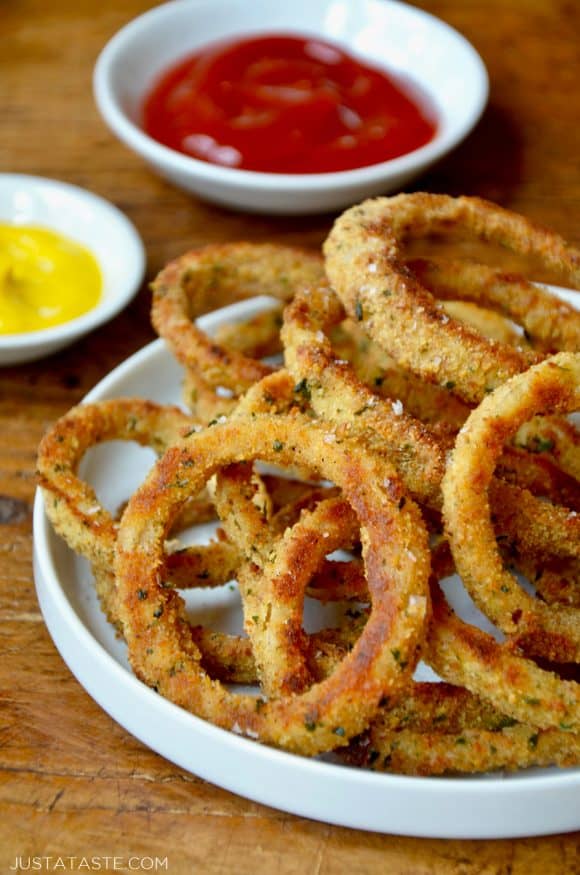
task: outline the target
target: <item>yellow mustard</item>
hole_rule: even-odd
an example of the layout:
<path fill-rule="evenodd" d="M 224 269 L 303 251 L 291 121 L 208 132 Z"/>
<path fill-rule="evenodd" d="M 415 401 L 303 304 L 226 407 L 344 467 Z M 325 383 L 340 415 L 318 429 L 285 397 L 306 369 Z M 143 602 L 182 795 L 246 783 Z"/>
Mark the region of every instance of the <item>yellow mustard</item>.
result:
<path fill-rule="evenodd" d="M 102 294 L 102 276 L 98 262 L 88 249 L 65 236 L 44 227 L 0 224 L 0 334 L 13 334 L 40 330 L 72 320 L 94 307 Z"/>

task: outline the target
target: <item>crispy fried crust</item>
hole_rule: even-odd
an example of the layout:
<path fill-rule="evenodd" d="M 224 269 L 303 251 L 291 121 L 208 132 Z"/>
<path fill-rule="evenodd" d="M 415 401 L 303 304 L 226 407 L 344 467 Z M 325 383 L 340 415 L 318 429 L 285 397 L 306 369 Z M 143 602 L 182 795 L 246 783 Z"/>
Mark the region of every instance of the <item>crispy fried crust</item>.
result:
<path fill-rule="evenodd" d="M 553 672 L 542 669 L 533 661 L 511 651 L 509 647 L 499 644 L 490 634 L 464 622 L 450 609 L 435 579 L 431 581 L 433 619 L 429 632 L 425 659 L 444 680 L 466 688 L 504 714 L 518 721 L 541 728 L 557 728 L 576 733 L 580 732 L 580 686 L 576 682 L 562 679 Z"/>
<path fill-rule="evenodd" d="M 351 317 L 363 322 L 369 334 L 403 366 L 431 382 L 448 387 L 468 403 L 477 403 L 505 380 L 527 368 L 535 359 L 529 353 L 485 338 L 475 330 L 449 317 L 433 295 L 404 263 L 402 245 L 409 234 L 418 235 L 457 227 L 480 239 L 500 244 L 522 254 L 539 256 L 546 266 L 560 275 L 567 286 L 580 287 L 580 253 L 556 234 L 533 224 L 524 218 L 480 199 L 416 193 L 369 200 L 346 211 L 338 218 L 324 244 L 325 264 L 329 280 Z M 534 324 L 549 328 L 553 313 L 561 305 L 539 295 Z M 518 312 L 505 297 L 503 311 L 517 320 Z M 548 335 L 547 339 L 557 347 L 558 339 Z"/>
<path fill-rule="evenodd" d="M 120 526 L 116 566 L 117 580 L 122 603 L 122 617 L 132 665 L 138 675 L 173 701 L 222 726 L 235 727 L 266 742 L 309 754 L 334 748 L 364 728 L 384 695 L 398 696 L 415 664 L 422 639 L 428 604 L 426 587 L 429 563 L 426 534 L 414 505 L 408 500 L 400 510 L 401 488 L 391 469 L 361 445 L 324 440 L 330 432 L 297 417 L 256 417 L 232 420 L 173 445 L 128 504 Z M 357 643 L 329 678 L 297 696 L 271 700 L 257 708 L 254 697 L 235 696 L 209 678 L 200 665 L 200 652 L 191 642 L 176 594 L 161 587 L 159 578 L 164 536 L 178 507 L 214 473 L 226 464 L 256 457 L 286 465 L 297 462 L 315 468 L 341 486 L 361 522 L 361 536 L 372 605 L 371 615 Z M 389 527 L 390 538 L 384 539 L 385 526 Z"/>
<path fill-rule="evenodd" d="M 343 317 L 342 307 L 335 294 L 325 286 L 302 289 L 285 309 L 282 333 L 286 364 L 296 382 L 295 390 L 298 396 L 306 398 L 319 417 L 340 425 L 348 434 L 360 434 L 377 451 L 392 460 L 411 495 L 431 508 L 440 509 L 442 502 L 441 485 L 445 468 L 445 458 L 452 445 L 450 436 L 441 437 L 406 413 L 401 402 L 383 399 L 359 380 L 349 362 L 336 357 L 329 336 L 330 329 Z M 539 555 L 565 554 L 575 556 L 578 546 L 578 523 L 570 522 L 568 509 L 546 504 L 517 483 L 493 478 L 490 493 L 497 533 L 523 550 L 533 549 Z"/>
<path fill-rule="evenodd" d="M 580 760 L 580 736 L 559 730 L 539 730 L 532 725 L 519 724 L 494 731 L 468 728 L 457 732 L 415 731 L 405 728 L 398 730 L 385 731 L 373 723 L 367 736 L 348 749 L 346 759 L 356 765 L 369 767 L 373 770 L 420 776 L 430 776 L 488 772 L 498 770 L 511 771 L 533 766 L 575 766 Z"/>
<path fill-rule="evenodd" d="M 561 661 L 578 661 L 580 656 L 580 611 L 568 606 L 548 606 L 526 593 L 503 566 L 491 520 L 487 490 L 498 458 L 506 441 L 531 417 L 546 412 L 566 413 L 580 408 L 580 354 L 560 353 L 513 378 L 488 396 L 470 416 L 458 436 L 443 483 L 445 525 L 458 571 L 477 604 L 495 624 L 530 653 Z M 580 558 L 580 518 L 573 511 L 568 514 L 570 536 L 569 555 L 576 560 Z"/>
<path fill-rule="evenodd" d="M 91 405 L 80 405 L 72 409 L 47 432 L 39 446 L 37 464 L 40 485 L 50 498 L 46 501 L 47 515 L 70 545 L 92 562 L 110 566 L 114 558 L 114 549 L 117 526 L 111 515 L 102 507 L 91 487 L 77 476 L 78 465 L 89 448 L 103 442 L 114 439 L 134 441 L 153 448 L 160 454 L 191 424 L 189 419 L 179 408 L 162 406 L 138 399 L 122 399 Z"/>
<path fill-rule="evenodd" d="M 475 325 L 482 334 L 500 341 L 525 348 L 529 344 L 540 352 L 577 351 L 580 347 L 580 311 L 567 303 L 556 299 L 549 293 L 518 275 L 504 273 L 484 265 L 467 261 L 431 259 L 413 260 L 407 263 L 412 272 L 439 300 L 453 302 L 456 297 L 469 306 L 476 304 L 489 309 L 495 314 L 501 314 L 524 328 L 524 337 L 519 338 L 507 326 L 489 316 L 481 318 L 478 325 L 475 313 Z M 446 312 L 463 321 L 461 312 L 444 305 Z"/>
<path fill-rule="evenodd" d="M 151 316 L 154 329 L 166 340 L 177 359 L 186 367 L 198 373 L 210 389 L 222 386 L 238 394 L 272 370 L 267 365 L 231 347 L 222 345 L 211 339 L 194 324 L 195 318 L 205 312 L 230 303 L 258 295 L 270 295 L 286 301 L 299 283 L 319 280 L 324 273 L 319 255 L 305 250 L 267 244 L 238 243 L 211 246 L 189 252 L 167 265 L 152 283 L 153 296 Z"/>

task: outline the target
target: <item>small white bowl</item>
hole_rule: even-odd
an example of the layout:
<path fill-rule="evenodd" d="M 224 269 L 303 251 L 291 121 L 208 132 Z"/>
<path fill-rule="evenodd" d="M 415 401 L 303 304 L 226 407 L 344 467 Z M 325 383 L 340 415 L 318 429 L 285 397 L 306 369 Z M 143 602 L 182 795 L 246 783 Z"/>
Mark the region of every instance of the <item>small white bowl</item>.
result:
<path fill-rule="evenodd" d="M 111 39 L 99 56 L 94 73 L 95 100 L 103 118 L 115 135 L 172 183 L 207 200 L 238 209 L 276 214 L 319 213 L 344 207 L 367 197 L 398 190 L 451 150 L 476 124 L 488 99 L 488 77 L 482 60 L 466 39 L 442 21 L 418 9 L 395 0 L 293 0 L 287 4 L 273 0 L 175 0 L 157 7 L 130 22 Z M 210 42 L 244 35 L 281 32 L 305 34 L 335 42 L 351 53 L 415 83 L 435 108 L 440 124 L 433 141 L 407 155 L 375 165 L 353 170 L 318 174 L 273 174 L 227 168 L 200 161 L 159 144 L 139 127 L 143 98 L 156 78 L 174 62 Z"/>
<path fill-rule="evenodd" d="M 95 257 L 101 269 L 103 285 L 100 302 L 85 314 L 62 324 L 42 330 L 10 335 L 0 334 L 0 365 L 12 365 L 42 358 L 73 342 L 113 317 L 126 306 L 138 289 L 143 278 L 145 266 L 145 254 L 143 244 L 134 226 L 126 216 L 109 202 L 86 190 L 57 180 L 18 174 L 0 174 L 0 222 L 18 225 L 36 225 L 48 228 L 64 235 L 87 247 Z"/>

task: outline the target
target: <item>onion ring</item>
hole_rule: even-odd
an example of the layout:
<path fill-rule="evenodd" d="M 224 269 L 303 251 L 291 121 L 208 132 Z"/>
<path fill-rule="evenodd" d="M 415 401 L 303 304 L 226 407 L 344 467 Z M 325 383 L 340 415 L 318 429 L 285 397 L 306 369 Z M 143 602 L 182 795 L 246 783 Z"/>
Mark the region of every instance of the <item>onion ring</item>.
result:
<path fill-rule="evenodd" d="M 302 627 L 305 590 L 308 582 L 319 568 L 327 554 L 347 545 L 346 541 L 356 536 L 358 529 L 355 515 L 346 502 L 339 497 L 323 500 L 313 510 L 303 512 L 297 522 L 286 529 L 280 537 L 263 541 L 243 535 L 237 543 L 247 558 L 238 571 L 238 580 L 244 608 L 245 627 L 252 644 L 262 690 L 268 696 L 303 692 L 313 681 L 306 660 L 306 634 Z M 216 498 L 218 512 L 231 539 L 240 533 L 240 520 L 244 515 L 242 488 L 246 474 L 244 466 L 231 466 L 217 476 Z"/>
<path fill-rule="evenodd" d="M 260 294 L 272 295 L 283 301 L 288 300 L 297 285 L 303 282 L 318 281 L 322 275 L 322 263 L 319 255 L 295 248 L 264 244 L 241 243 L 209 246 L 186 254 L 167 265 L 152 283 L 153 298 L 151 316 L 154 328 L 167 342 L 178 360 L 186 367 L 198 372 L 211 389 L 222 386 L 239 394 L 272 370 L 267 365 L 233 349 L 229 349 L 211 340 L 194 324 L 193 319 L 208 310 Z"/>
<path fill-rule="evenodd" d="M 138 399 L 119 399 L 91 405 L 78 405 L 58 420 L 43 438 L 39 446 L 37 466 L 40 484 L 43 490 L 51 495 L 52 500 L 46 502 L 49 518 L 73 549 L 91 561 L 111 566 L 114 561 L 115 542 L 117 525 L 110 513 L 101 506 L 92 488 L 77 477 L 76 472 L 79 462 L 89 448 L 108 440 L 130 440 L 151 447 L 160 454 L 179 437 L 182 431 L 191 425 L 191 419 L 177 407 L 166 407 Z"/>
<path fill-rule="evenodd" d="M 535 766 L 577 766 L 580 762 L 580 735 L 554 729 L 540 730 L 533 726 L 518 724 L 494 731 L 467 728 L 455 733 L 445 733 L 434 730 L 417 732 L 406 728 L 386 731 L 375 721 L 364 739 L 364 745 L 355 745 L 347 759 L 359 766 L 367 766 L 374 770 L 421 776 L 449 774 L 491 772 L 495 770 L 512 770 Z"/>
<path fill-rule="evenodd" d="M 420 516 L 410 501 L 400 510 L 388 493 L 397 479 L 386 465 L 357 444 L 325 442 L 327 431 L 297 417 L 256 417 L 222 423 L 180 442 L 169 449 L 131 499 L 120 523 L 116 565 L 117 583 L 121 595 L 123 623 L 131 662 L 137 675 L 174 702 L 223 727 L 235 728 L 267 743 L 310 754 L 338 747 L 366 726 L 384 694 L 395 696 L 402 691 L 415 663 L 421 642 L 428 603 L 426 585 L 430 561 Z M 165 534 L 178 507 L 223 465 L 255 457 L 289 465 L 296 462 L 320 469 L 340 486 L 360 518 L 363 548 L 372 603 L 370 617 L 360 638 L 331 676 L 300 695 L 275 699 L 257 705 L 254 697 L 233 695 L 207 675 L 200 666 L 200 653 L 190 640 L 177 594 L 160 586 L 159 573 Z M 385 526 L 392 536 L 385 539 Z"/>
<path fill-rule="evenodd" d="M 428 636 L 425 659 L 445 681 L 464 687 L 491 704 L 499 711 L 518 721 L 544 729 L 554 728 L 580 733 L 580 686 L 573 681 L 563 680 L 553 672 L 540 668 L 533 660 L 517 655 L 506 646 L 499 643 L 489 634 L 464 622 L 451 611 L 436 580 L 432 580 L 431 590 L 433 617 Z"/>
<path fill-rule="evenodd" d="M 557 661 L 578 661 L 580 654 L 580 611 L 566 606 L 547 606 L 521 589 L 503 565 L 497 546 L 491 521 L 487 490 L 496 462 L 506 440 L 513 435 L 521 424 L 533 416 L 546 412 L 564 413 L 580 408 L 580 354 L 560 353 L 510 380 L 485 399 L 471 414 L 459 435 L 443 482 L 444 518 L 457 569 L 474 600 L 487 616 L 526 651 Z M 570 522 L 571 554 L 576 559 L 580 558 L 580 519 L 573 510 L 569 515 Z"/>
<path fill-rule="evenodd" d="M 574 287 L 580 286 L 580 253 L 557 235 L 533 224 L 524 218 L 480 199 L 416 193 L 367 201 L 346 211 L 336 221 L 324 245 L 325 263 L 329 279 L 351 317 L 363 322 L 369 334 L 393 356 L 399 364 L 430 381 L 448 388 L 469 403 L 477 403 L 505 380 L 526 369 L 533 360 L 528 353 L 483 338 L 479 333 L 449 317 L 433 296 L 406 266 L 401 253 L 401 242 L 410 234 L 428 233 L 458 225 L 483 240 L 499 243 L 519 253 L 539 255 L 543 263 Z"/>
<path fill-rule="evenodd" d="M 112 440 L 133 441 L 144 446 L 150 446 L 159 456 L 183 433 L 191 429 L 191 419 L 177 407 L 160 405 L 139 399 L 124 398 L 78 405 L 58 420 L 44 436 L 39 446 L 37 464 L 39 483 L 44 495 L 46 512 L 55 529 L 73 550 L 87 559 L 91 565 L 97 594 L 102 608 L 109 621 L 120 631 L 118 604 L 113 568 L 115 559 L 118 522 L 102 505 L 91 486 L 78 476 L 78 467 L 88 448 Z M 165 570 L 172 585 L 192 584 L 222 577 L 232 568 L 232 551 L 230 545 L 212 543 L 167 554 Z M 175 524 L 180 527 L 207 520 L 208 516 L 208 499 L 203 495 L 187 502 Z"/>
<path fill-rule="evenodd" d="M 73 550 L 83 556 L 90 562 L 101 606 L 109 621 L 119 628 L 118 608 L 113 570 L 115 558 L 118 522 L 111 513 L 102 506 L 92 487 L 78 476 L 78 466 L 89 448 L 111 440 L 133 441 L 143 446 L 150 446 L 159 456 L 184 433 L 192 428 L 191 418 L 177 407 L 160 405 L 140 399 L 124 398 L 78 405 L 58 420 L 44 436 L 39 446 L 37 464 L 39 484 L 44 494 L 46 512 L 55 529 Z M 200 584 L 209 580 L 215 581 L 233 570 L 234 557 L 231 545 L 220 543 L 187 548 L 167 555 L 165 568 L 169 582 L 174 586 Z M 175 525 L 181 527 L 205 521 L 209 518 L 209 501 L 203 496 L 186 504 Z"/>

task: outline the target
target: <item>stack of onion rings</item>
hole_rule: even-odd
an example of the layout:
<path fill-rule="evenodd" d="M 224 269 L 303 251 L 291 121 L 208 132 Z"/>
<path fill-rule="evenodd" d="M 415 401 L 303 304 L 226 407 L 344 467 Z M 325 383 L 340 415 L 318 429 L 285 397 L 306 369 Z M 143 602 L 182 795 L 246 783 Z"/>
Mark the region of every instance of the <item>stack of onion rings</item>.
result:
<path fill-rule="evenodd" d="M 445 454 L 450 448 L 450 443 L 406 413 L 401 402 L 384 399 L 359 380 L 349 362 L 336 357 L 329 336 L 331 327 L 342 318 L 342 308 L 333 292 L 326 287 L 312 287 L 299 292 L 285 311 L 285 322 L 282 332 L 286 363 L 302 393 L 306 392 L 313 408 L 319 416 L 340 424 L 350 433 L 361 432 L 373 437 L 374 445 L 392 459 L 407 488 L 416 499 L 430 507 L 440 509 L 442 505 L 441 484 L 445 466 Z M 580 519 L 571 520 L 568 512 L 545 504 L 514 483 L 496 479 L 493 484 L 492 497 L 498 532 L 519 546 L 549 554 L 553 546 L 569 552 L 571 540 L 577 540 L 580 533 Z"/>
<path fill-rule="evenodd" d="M 320 256 L 295 249 L 251 244 L 210 246 L 172 262 L 153 283 L 153 323 L 184 367 L 187 413 L 131 399 L 77 407 L 47 434 L 39 450 L 39 471 L 48 515 L 71 546 L 90 560 L 104 611 L 127 642 L 132 667 L 139 677 L 174 702 L 223 727 L 306 756 L 335 749 L 350 764 L 420 775 L 580 762 L 580 687 L 552 664 L 578 660 L 580 458 L 577 432 L 564 415 L 578 406 L 579 314 L 520 277 L 471 263 L 406 258 L 401 246 L 410 237 L 460 224 L 472 235 L 536 255 L 567 284 L 579 284 L 580 254 L 553 234 L 479 199 L 403 195 L 362 204 L 339 218 L 325 245 L 328 286 Z M 76 471 L 87 448 L 114 437 L 149 444 L 160 457 L 128 502 L 120 522 L 106 511 Z M 194 623 L 177 590 L 220 585 L 238 579 L 247 637 L 226 635 Z M 254 318 L 243 329 L 222 327 L 211 340 L 193 322 L 200 312 L 256 294 L 270 294 L 287 304 L 280 336 L 280 308 Z M 438 582 L 453 571 L 446 536 L 458 568 L 479 606 L 508 636 L 504 644 L 463 621 L 447 605 Z M 307 634 L 301 621 L 306 597 L 350 605 L 338 627 Z M 218 515 L 218 538 L 203 547 L 184 547 L 173 540 L 183 526 Z M 420 657 L 444 679 L 440 684 L 416 684 L 411 675 Z M 527 595 L 504 568 L 504 563 L 533 578 L 538 596 Z M 255 459 L 288 468 L 283 477 L 257 473 Z M 259 359 L 283 349 L 287 370 L 276 371 Z M 225 684 L 255 684 L 260 695 L 235 694 Z M 355 553 L 349 561 L 331 561 L 327 555 L 339 547 Z M 430 561 L 426 529 L 443 541 Z"/>

